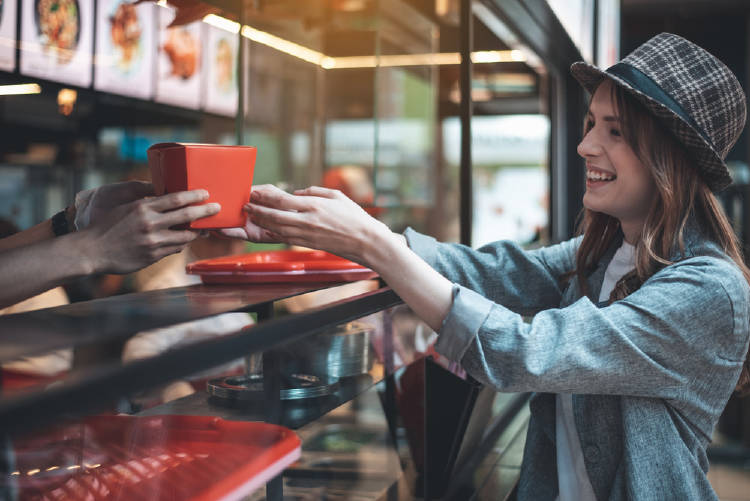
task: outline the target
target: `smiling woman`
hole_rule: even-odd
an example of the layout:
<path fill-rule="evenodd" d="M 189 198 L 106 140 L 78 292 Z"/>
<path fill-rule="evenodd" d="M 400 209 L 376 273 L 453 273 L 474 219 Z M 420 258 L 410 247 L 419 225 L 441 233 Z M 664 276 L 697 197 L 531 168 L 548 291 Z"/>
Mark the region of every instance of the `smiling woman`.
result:
<path fill-rule="evenodd" d="M 460 245 L 439 243 L 410 229 L 398 236 L 338 191 L 315 187 L 289 194 L 268 185 L 253 188 L 245 227 L 232 232 L 256 241 L 278 241 L 326 250 L 374 269 L 424 321 L 439 333 L 436 351 L 460 364 L 474 378 L 501 391 L 534 391 L 517 500 L 671 499 L 690 500 L 717 499 L 707 479 L 706 445 L 732 391 L 749 387 L 747 356 L 750 336 L 750 273 L 743 261 L 734 234 L 713 193 L 732 182 L 724 160 L 745 126 L 745 96 L 735 76 L 711 54 L 681 37 L 664 33 L 653 38 L 606 72 L 582 62 L 572 65 L 572 74 L 593 96 L 579 153 L 586 160 L 587 178 L 582 237 L 528 252 L 511 242 L 499 241 L 476 250 Z"/>
<path fill-rule="evenodd" d="M 597 89 L 591 101 L 587 115 L 583 139 L 578 147 L 578 152 L 586 161 L 587 190 L 582 201 L 586 209 L 606 214 L 619 220 L 626 241 L 633 244 L 637 241 L 644 222 L 652 206 L 656 189 L 652 174 L 623 136 L 621 120 L 616 105 L 616 92 L 616 88 L 611 82 L 605 81 Z"/>

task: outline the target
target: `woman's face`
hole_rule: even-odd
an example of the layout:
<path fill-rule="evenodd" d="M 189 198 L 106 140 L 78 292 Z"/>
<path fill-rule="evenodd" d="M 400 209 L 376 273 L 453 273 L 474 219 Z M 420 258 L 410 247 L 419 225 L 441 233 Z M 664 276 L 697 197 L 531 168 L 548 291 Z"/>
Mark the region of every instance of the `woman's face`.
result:
<path fill-rule="evenodd" d="M 590 210 L 607 214 L 619 220 L 626 237 L 637 237 L 657 192 L 652 176 L 623 137 L 617 111 L 613 103 L 611 89 L 612 83 L 606 79 L 597 89 L 591 101 L 587 117 L 587 132 L 576 150 L 586 160 L 586 191 L 583 198 L 583 205 Z"/>

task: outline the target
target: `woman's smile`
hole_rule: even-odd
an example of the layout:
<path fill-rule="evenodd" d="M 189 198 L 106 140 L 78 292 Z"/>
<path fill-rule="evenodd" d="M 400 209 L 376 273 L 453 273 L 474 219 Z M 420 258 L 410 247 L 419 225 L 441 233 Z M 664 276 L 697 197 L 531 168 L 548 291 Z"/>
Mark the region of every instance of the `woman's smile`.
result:
<path fill-rule="evenodd" d="M 586 184 L 588 189 L 595 189 L 599 187 L 604 186 L 616 180 L 617 176 L 612 172 L 603 170 L 593 166 L 587 165 L 586 170 Z"/>

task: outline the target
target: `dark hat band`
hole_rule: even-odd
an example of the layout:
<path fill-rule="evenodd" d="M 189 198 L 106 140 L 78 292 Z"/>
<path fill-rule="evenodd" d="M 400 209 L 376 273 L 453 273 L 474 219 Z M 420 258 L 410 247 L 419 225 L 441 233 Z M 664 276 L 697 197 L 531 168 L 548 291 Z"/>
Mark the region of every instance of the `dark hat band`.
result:
<path fill-rule="evenodd" d="M 664 91 L 648 76 L 636 68 L 626 63 L 620 62 L 607 69 L 606 73 L 614 75 L 628 83 L 631 87 L 663 105 L 670 110 L 701 135 L 704 140 L 715 149 L 713 143 L 698 125 L 685 111 L 682 106 Z"/>

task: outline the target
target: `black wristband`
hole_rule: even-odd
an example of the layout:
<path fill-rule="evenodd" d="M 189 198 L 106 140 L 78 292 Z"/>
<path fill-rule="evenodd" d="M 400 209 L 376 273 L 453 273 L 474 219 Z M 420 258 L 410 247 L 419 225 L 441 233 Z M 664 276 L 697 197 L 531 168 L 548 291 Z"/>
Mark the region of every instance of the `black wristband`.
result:
<path fill-rule="evenodd" d="M 51 219 L 52 229 L 55 236 L 61 236 L 66 234 L 70 232 L 70 229 L 67 218 L 66 211 L 65 209 L 54 215 Z"/>

